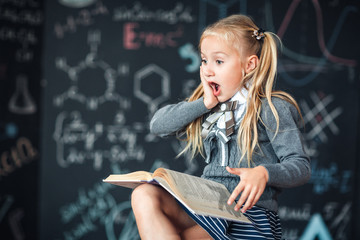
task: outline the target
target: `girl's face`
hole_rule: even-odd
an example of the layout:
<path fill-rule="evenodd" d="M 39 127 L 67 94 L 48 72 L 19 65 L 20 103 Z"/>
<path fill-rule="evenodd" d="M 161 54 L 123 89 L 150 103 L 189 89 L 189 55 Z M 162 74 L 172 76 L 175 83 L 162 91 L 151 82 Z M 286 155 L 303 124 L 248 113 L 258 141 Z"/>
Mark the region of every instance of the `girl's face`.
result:
<path fill-rule="evenodd" d="M 217 98 L 219 102 L 224 102 L 230 99 L 236 92 L 240 90 L 240 84 L 243 78 L 243 67 L 241 63 L 241 58 L 238 52 L 235 48 L 230 46 L 224 41 L 215 36 L 208 36 L 202 40 L 200 48 L 201 48 L 201 56 L 202 62 L 201 66 L 202 76 L 206 81 L 212 89 L 213 95 Z"/>

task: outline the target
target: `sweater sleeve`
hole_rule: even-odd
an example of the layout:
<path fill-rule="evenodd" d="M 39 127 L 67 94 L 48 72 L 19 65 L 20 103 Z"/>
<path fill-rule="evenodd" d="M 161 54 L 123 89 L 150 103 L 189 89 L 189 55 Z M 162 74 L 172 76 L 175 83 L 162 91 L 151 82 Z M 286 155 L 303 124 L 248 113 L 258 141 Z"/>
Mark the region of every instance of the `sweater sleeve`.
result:
<path fill-rule="evenodd" d="M 164 107 L 160 109 L 155 113 L 150 122 L 150 132 L 154 134 L 162 137 L 166 136 L 171 135 L 187 126 L 190 123 L 199 117 L 210 111 L 204 106 L 203 98 L 200 98 L 191 102 L 187 102 L 183 101 L 176 104 L 171 104 Z"/>
<path fill-rule="evenodd" d="M 267 101 L 264 101 L 261 117 L 272 147 L 276 155 L 279 160 L 278 163 L 272 164 L 262 164 L 267 170 L 269 174 L 269 178 L 268 185 L 271 186 L 283 188 L 295 187 L 306 183 L 310 179 L 311 173 L 310 160 L 308 156 L 305 152 L 302 134 L 300 131 L 297 123 L 300 121 L 300 117 L 295 106 L 285 101 L 278 98 L 273 98 L 272 100 L 279 116 L 279 129 L 277 134 L 275 136 L 276 124 L 276 120 Z"/>

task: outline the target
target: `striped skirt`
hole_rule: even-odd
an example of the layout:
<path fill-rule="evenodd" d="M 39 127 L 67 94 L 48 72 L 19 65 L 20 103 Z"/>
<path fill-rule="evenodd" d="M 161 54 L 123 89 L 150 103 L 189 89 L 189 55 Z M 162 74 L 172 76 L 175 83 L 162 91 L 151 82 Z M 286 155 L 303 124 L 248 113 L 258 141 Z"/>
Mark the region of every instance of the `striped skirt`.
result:
<path fill-rule="evenodd" d="M 281 239 L 282 232 L 281 227 L 280 220 L 277 214 L 273 212 L 266 209 L 254 206 L 252 209 L 248 210 L 243 214 L 253 223 L 242 223 L 230 221 L 213 217 L 206 217 L 201 215 L 197 215 L 189 212 L 185 209 L 188 214 L 203 228 L 208 232 L 210 236 L 217 240 L 234 240 L 255 239 L 253 240 L 263 239 L 276 240 Z"/>

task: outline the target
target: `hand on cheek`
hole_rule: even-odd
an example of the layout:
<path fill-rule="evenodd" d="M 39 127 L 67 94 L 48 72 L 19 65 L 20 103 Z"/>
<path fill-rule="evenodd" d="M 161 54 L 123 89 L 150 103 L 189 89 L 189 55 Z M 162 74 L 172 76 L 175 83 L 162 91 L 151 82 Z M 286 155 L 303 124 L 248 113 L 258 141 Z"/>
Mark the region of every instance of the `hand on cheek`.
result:
<path fill-rule="evenodd" d="M 215 95 L 214 97 L 213 90 L 210 85 L 206 80 L 201 65 L 200 67 L 200 78 L 203 86 L 204 94 L 204 103 L 207 109 L 211 109 L 216 106 L 219 102 L 219 101 Z"/>

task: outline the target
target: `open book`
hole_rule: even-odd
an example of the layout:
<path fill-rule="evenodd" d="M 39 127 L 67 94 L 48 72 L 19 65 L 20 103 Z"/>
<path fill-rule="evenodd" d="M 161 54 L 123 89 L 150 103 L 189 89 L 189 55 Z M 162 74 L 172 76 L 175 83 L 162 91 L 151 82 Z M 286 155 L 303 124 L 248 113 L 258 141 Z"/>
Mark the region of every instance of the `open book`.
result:
<path fill-rule="evenodd" d="M 141 184 L 147 183 L 160 185 L 162 187 L 175 197 L 188 211 L 200 215 L 216 217 L 239 222 L 251 222 L 240 212 L 234 210 L 235 204 L 228 206 L 227 201 L 230 196 L 229 192 L 224 185 L 219 183 L 183 173 L 177 172 L 172 170 L 161 168 L 157 168 L 154 173 L 142 171 L 133 172 L 128 174 L 113 174 L 103 180 L 105 182 L 129 188 L 134 188 Z"/>

